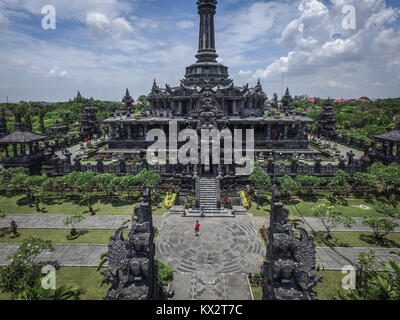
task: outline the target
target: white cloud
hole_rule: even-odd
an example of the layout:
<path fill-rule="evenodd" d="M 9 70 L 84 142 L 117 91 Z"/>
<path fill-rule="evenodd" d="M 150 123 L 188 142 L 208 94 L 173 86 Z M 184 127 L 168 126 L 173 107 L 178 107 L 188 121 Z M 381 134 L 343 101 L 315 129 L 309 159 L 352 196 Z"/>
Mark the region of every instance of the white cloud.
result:
<path fill-rule="evenodd" d="M 23 10 L 34 15 L 41 15 L 41 10 L 43 6 L 51 4 L 56 8 L 57 17 L 64 19 L 78 20 L 82 22 L 86 21 L 86 13 L 95 10 L 100 13 L 105 14 L 112 19 L 120 17 L 133 10 L 137 0 L 67 0 L 51 0 L 53 1 L 45 0 L 2 0 L 2 6 L 4 9 L 19 10 Z"/>
<path fill-rule="evenodd" d="M 177 26 L 182 29 L 190 29 L 195 27 L 195 25 L 196 25 L 194 21 L 190 20 L 184 20 L 177 22 Z"/>
<path fill-rule="evenodd" d="M 54 66 L 46 75 L 48 77 L 56 78 L 61 79 L 69 79 L 68 74 L 66 70 L 64 70 L 60 72 L 60 68 L 58 66 Z"/>
<path fill-rule="evenodd" d="M 282 33 L 279 42 L 289 48 L 289 54 L 274 61 L 264 69 L 258 69 L 252 78 L 275 79 L 280 77 L 282 73 L 288 73 L 293 76 L 321 72 L 325 72 L 328 77 L 337 77 L 351 68 L 352 73 L 362 72 L 377 64 L 388 65 L 399 58 L 400 34 L 392 29 L 385 29 L 383 25 L 392 23 L 399 17 L 399 10 L 386 7 L 385 2 L 380 0 L 357 1 L 351 0 L 332 0 L 334 6 L 328 9 L 322 2 L 315 0 L 302 0 L 298 8 L 298 17 L 290 22 Z M 357 30 L 338 30 L 342 18 L 341 7 L 345 4 L 355 6 L 357 14 Z M 328 85 L 334 86 L 340 82 L 331 81 Z M 337 69 L 335 73 L 329 72 L 333 68 Z"/>
<path fill-rule="evenodd" d="M 133 33 L 134 29 L 126 19 L 122 17 L 119 17 L 113 20 L 109 19 L 106 15 L 98 12 L 92 12 L 87 14 L 86 22 L 89 27 L 91 34 L 97 39 L 102 39 L 113 38 L 118 39 L 127 37 Z"/>
<path fill-rule="evenodd" d="M 240 70 L 238 74 L 240 76 L 247 76 L 253 73 L 252 72 L 251 70 L 246 71 L 242 70 Z"/>

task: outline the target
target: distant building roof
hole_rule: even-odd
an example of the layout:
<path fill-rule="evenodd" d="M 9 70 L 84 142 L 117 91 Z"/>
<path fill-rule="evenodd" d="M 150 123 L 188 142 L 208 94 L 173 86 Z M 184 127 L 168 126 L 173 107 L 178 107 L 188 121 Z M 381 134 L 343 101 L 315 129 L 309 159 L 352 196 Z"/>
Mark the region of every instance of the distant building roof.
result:
<path fill-rule="evenodd" d="M 378 135 L 374 135 L 373 138 L 374 138 L 381 141 L 385 141 L 396 142 L 396 143 L 400 142 L 400 122 L 398 122 L 398 123 L 395 130 L 391 131 Z"/>
<path fill-rule="evenodd" d="M 1 139 L 0 140 L 0 144 L 20 144 L 36 142 L 45 140 L 47 137 L 43 135 L 39 135 L 31 132 L 17 130 Z"/>

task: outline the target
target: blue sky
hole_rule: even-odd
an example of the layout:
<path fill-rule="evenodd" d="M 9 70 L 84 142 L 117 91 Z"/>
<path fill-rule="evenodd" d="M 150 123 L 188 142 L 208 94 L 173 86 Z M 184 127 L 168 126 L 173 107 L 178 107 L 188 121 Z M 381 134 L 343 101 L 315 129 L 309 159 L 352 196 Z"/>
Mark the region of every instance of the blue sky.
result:
<path fill-rule="evenodd" d="M 30 100 L 63 101 L 73 98 L 79 88 L 84 96 L 107 100 L 121 100 L 127 86 L 134 97 L 149 93 L 154 77 L 161 87 L 166 83 L 177 86 L 184 75 L 185 67 L 193 63 L 197 48 L 198 30 L 198 18 L 195 0 L 0 0 L 0 36 L 2 47 L 0 54 L 0 101 L 5 101 L 7 95 L 10 101 Z M 307 94 L 311 96 L 342 98 L 354 98 L 366 95 L 373 98 L 400 97 L 400 12 L 398 0 L 288 0 L 272 1 L 250 0 L 219 0 L 215 19 L 217 50 L 224 64 L 229 67 L 230 75 L 236 85 L 253 84 L 260 78 L 264 89 L 270 98 L 276 91 L 280 96 L 282 77 L 284 73 L 284 86 L 289 86 L 293 94 Z M 44 5 L 53 5 L 56 10 L 57 30 L 43 30 L 41 24 L 43 16 L 41 10 Z M 356 29 L 343 29 L 342 22 L 344 15 L 342 10 L 347 4 L 355 8 Z"/>

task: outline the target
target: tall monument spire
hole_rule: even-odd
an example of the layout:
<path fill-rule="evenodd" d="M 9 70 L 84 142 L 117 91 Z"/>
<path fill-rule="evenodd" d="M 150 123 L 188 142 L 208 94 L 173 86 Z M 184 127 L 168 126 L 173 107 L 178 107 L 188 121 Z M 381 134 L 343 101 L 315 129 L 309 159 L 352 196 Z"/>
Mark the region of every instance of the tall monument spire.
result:
<path fill-rule="evenodd" d="M 197 59 L 196 63 L 186 68 L 186 74 L 182 84 L 189 86 L 198 86 L 202 87 L 209 86 L 213 87 L 219 85 L 224 86 L 228 86 L 232 84 L 232 80 L 229 79 L 228 68 L 217 61 L 218 56 L 215 47 L 215 39 L 214 16 L 216 12 L 217 0 L 197 0 L 198 12 L 200 16 L 199 44 L 196 57 Z"/>
<path fill-rule="evenodd" d="M 200 16 L 200 21 L 199 44 L 198 53 L 196 56 L 199 62 L 216 62 L 217 54 L 216 55 L 215 42 L 214 17 L 216 10 L 217 0 L 197 0 L 198 12 Z"/>

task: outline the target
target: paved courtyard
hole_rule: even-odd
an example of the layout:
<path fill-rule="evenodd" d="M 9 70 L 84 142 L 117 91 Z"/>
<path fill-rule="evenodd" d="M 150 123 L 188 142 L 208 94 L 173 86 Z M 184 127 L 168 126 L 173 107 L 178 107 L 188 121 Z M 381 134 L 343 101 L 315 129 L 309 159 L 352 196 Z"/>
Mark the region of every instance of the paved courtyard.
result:
<path fill-rule="evenodd" d="M 199 236 L 195 236 L 194 226 L 197 219 L 171 215 L 164 220 L 156 244 L 156 253 L 160 260 L 173 266 L 175 273 L 171 287 L 176 293 L 175 299 L 192 300 L 212 299 L 221 300 L 251 299 L 251 293 L 247 278 L 248 273 L 260 272 L 260 267 L 263 263 L 266 250 L 257 234 L 251 218 L 247 216 L 237 216 L 233 218 L 223 218 L 199 219 L 201 225 Z"/>

